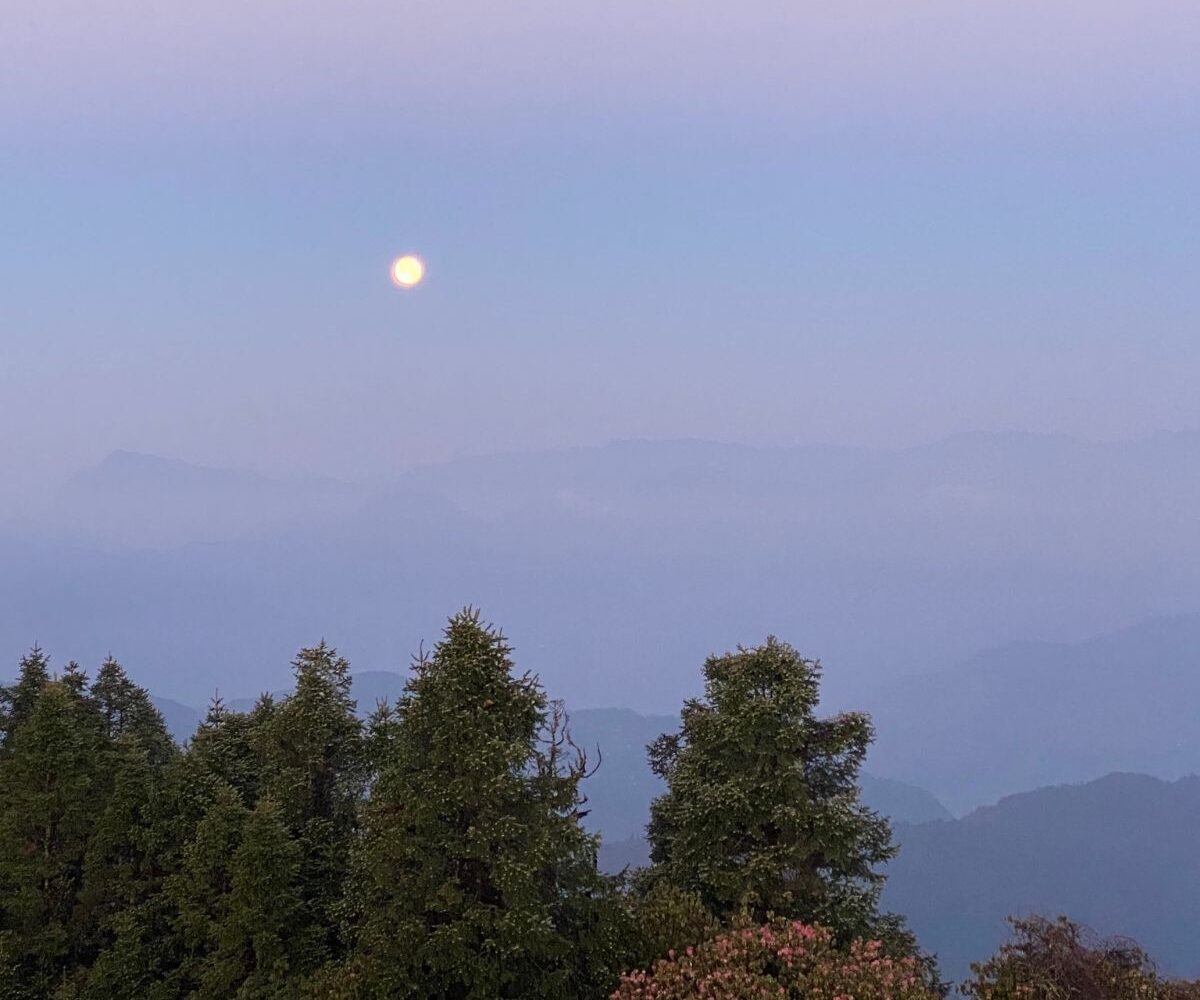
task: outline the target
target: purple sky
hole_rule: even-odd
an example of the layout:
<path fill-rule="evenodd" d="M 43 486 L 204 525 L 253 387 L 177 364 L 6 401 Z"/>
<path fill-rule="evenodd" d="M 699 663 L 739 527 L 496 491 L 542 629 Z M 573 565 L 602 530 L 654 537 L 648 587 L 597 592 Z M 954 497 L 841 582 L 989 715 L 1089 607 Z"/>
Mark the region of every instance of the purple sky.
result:
<path fill-rule="evenodd" d="M 629 436 L 902 443 L 971 428 L 1028 428 L 1109 438 L 1199 425 L 1200 7 L 1194 2 L 786 2 L 434 3 L 211 0 L 193 5 L 107 0 L 6 0 L 0 34 L 0 263 L 0 462 L 13 494 L 122 446 L 212 463 L 363 477 L 464 453 L 585 443 Z M 410 249 L 427 257 L 430 280 L 417 293 L 400 294 L 386 281 L 389 258 Z"/>

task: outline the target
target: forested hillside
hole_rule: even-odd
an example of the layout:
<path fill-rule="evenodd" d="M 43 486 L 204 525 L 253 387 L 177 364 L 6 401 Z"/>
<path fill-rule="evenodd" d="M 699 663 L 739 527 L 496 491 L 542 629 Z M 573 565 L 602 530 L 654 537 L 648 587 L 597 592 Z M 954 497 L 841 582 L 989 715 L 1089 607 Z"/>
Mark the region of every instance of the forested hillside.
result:
<path fill-rule="evenodd" d="M 895 827 L 900 853 L 889 865 L 884 904 L 905 914 L 924 945 L 937 953 L 944 969 L 952 978 L 966 975 L 968 963 L 996 948 L 1004 936 L 1006 915 L 1068 913 L 1104 934 L 1132 937 L 1145 946 L 1164 971 L 1181 976 L 1200 976 L 1200 952 L 1195 941 L 1200 930 L 1200 777 L 1167 782 L 1141 775 L 1114 774 L 1086 784 L 1048 788 L 1012 796 L 955 821 Z"/>
<path fill-rule="evenodd" d="M 869 766 L 885 774 L 929 787 L 958 814 L 994 802 L 1002 796 L 1046 785 L 1088 781 L 1114 771 L 1134 771 L 1171 779 L 1200 771 L 1200 716 L 1193 709 L 1200 700 L 1200 614 L 1155 619 L 1076 643 L 1016 642 L 985 651 L 950 670 L 917 675 L 863 694 L 861 702 L 877 722 L 878 740 Z"/>

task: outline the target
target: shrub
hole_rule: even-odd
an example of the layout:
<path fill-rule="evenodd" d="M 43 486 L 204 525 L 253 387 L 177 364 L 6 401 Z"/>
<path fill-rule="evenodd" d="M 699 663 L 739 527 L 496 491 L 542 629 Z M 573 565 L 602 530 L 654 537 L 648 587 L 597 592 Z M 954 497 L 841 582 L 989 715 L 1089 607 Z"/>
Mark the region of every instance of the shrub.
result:
<path fill-rule="evenodd" d="M 647 970 L 625 974 L 611 1000 L 684 1000 L 688 998 L 712 998 L 716 1000 L 916 1000 L 934 1000 L 939 994 L 927 983 L 925 969 L 917 958 L 891 958 L 880 941 L 857 939 L 845 947 L 838 947 L 832 930 L 795 921 L 778 920 L 763 926 L 737 926 L 727 932 L 677 954 L 673 952 Z"/>
<path fill-rule="evenodd" d="M 1146 953 L 1136 943 L 1123 939 L 1101 939 L 1085 928 L 1063 917 L 1052 921 L 1040 916 L 1022 920 L 1010 920 L 1014 937 L 989 961 L 973 966 L 974 978 L 961 986 L 963 994 L 976 1000 L 1133 1000 L 1200 1000 L 1200 983 L 1183 983 L 1160 978 Z"/>
<path fill-rule="evenodd" d="M 721 927 L 704 906 L 698 894 L 682 890 L 663 882 L 653 883 L 646 891 L 630 893 L 628 897 L 632 913 L 632 931 L 635 937 L 631 965 L 649 966 L 657 959 L 673 951 L 681 952 L 715 936 Z"/>

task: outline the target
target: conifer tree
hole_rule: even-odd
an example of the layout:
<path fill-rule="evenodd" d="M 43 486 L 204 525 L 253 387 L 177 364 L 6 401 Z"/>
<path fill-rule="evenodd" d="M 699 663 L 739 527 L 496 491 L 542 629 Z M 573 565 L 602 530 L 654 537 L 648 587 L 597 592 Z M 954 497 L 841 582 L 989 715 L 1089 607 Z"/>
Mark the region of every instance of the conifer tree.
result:
<path fill-rule="evenodd" d="M 364 745 L 365 767 L 368 783 L 373 781 L 393 754 L 400 727 L 400 716 L 396 707 L 386 701 L 381 701 L 372 711 L 367 718 L 363 733 Z"/>
<path fill-rule="evenodd" d="M 155 764 L 165 762 L 172 754 L 174 747 L 161 715 L 153 703 L 148 692 L 130 679 L 120 664 L 110 656 L 103 663 L 89 692 L 103 720 L 105 736 L 110 741 L 117 741 L 123 738 L 142 749 Z"/>
<path fill-rule="evenodd" d="M 343 996 L 431 1000 L 574 1000 L 607 994 L 615 978 L 617 959 L 604 943 L 614 940 L 610 887 L 595 868 L 596 841 L 579 826 L 579 782 L 584 766 L 559 728 L 556 733 L 545 695 L 532 675 L 514 675 L 507 641 L 469 609 L 453 617 L 432 656 L 417 659 L 394 725 L 388 725 L 387 756 L 366 808 L 364 836 L 355 860 L 351 893 L 355 953 L 339 986 Z"/>
<path fill-rule="evenodd" d="M 324 643 L 301 651 L 294 662 L 295 691 L 277 705 L 260 728 L 257 742 L 264 759 L 263 793 L 274 799 L 280 820 L 299 846 L 302 907 L 295 916 L 295 932 L 309 938 L 308 956 L 312 963 L 338 953 L 339 938 L 335 908 L 341 899 L 366 778 L 366 759 L 362 724 L 356 714 L 348 662 Z"/>
<path fill-rule="evenodd" d="M 87 984 L 91 964 L 106 951 L 129 910 L 152 896 L 159 884 L 152 873 L 147 835 L 148 811 L 163 768 L 176 751 L 147 693 L 132 683 L 114 661 L 105 662 L 92 689 L 79 665 L 70 663 L 59 680 L 51 680 L 46 656 L 36 648 L 22 663 L 20 681 L 4 693 L 4 734 L 0 746 L 0 785 L 4 806 L 0 821 L 0 885 L 6 890 L 0 908 L 0 926 L 8 951 L 20 959 L 8 964 L 13 995 L 39 996 L 54 983 L 57 997 L 72 997 Z"/>
<path fill-rule="evenodd" d="M 214 779 L 211 783 L 209 805 L 180 854 L 178 869 L 165 881 L 165 895 L 174 911 L 173 931 L 178 935 L 181 959 L 175 974 L 181 996 L 195 996 L 211 974 L 211 960 L 218 947 L 217 931 L 228 914 L 232 884 L 232 859 L 240 845 L 249 812 L 237 790 L 231 784 Z"/>
<path fill-rule="evenodd" d="M 90 944 L 89 959 L 111 946 L 124 915 L 144 904 L 161 888 L 162 862 L 153 832 L 154 810 L 159 805 L 167 766 L 178 752 L 147 692 L 132 682 L 111 656 L 102 666 L 88 693 L 104 737 L 98 751 L 99 776 L 104 799 L 90 836 L 84 862 L 82 888 L 76 919 Z"/>
<path fill-rule="evenodd" d="M 88 840 L 104 800 L 100 778 L 101 738 L 98 716 L 83 694 L 86 678 L 76 669 L 60 680 L 43 680 L 44 661 L 32 660 L 22 672 L 21 694 L 9 703 L 20 709 L 13 712 L 0 759 L 0 936 L 8 961 L 9 990 L 15 995 L 42 996 L 71 979 L 88 943 L 76 913 Z"/>
<path fill-rule="evenodd" d="M 143 1000 L 162 1000 L 179 995 L 172 990 L 172 972 L 179 966 L 181 949 L 173 922 L 173 912 L 163 894 L 165 880 L 176 870 L 180 857 L 182 819 L 179 796 L 171 794 L 179 763 L 156 764 L 131 735 L 120 737 L 111 759 L 115 770 L 112 790 L 91 836 L 85 861 L 81 910 L 97 940 L 96 955 L 79 995 L 93 1000 L 122 995 L 137 996 Z"/>
<path fill-rule="evenodd" d="M 296 995 L 303 971 L 315 968 L 313 945 L 322 928 L 302 925 L 300 884 L 301 848 L 289 833 L 277 804 L 264 798 L 246 818 L 238 847 L 229 859 L 227 896 L 222 900 L 212 931 L 214 949 L 205 964 L 195 997 L 216 1000 L 233 996 L 243 1000 L 265 1000 Z"/>
<path fill-rule="evenodd" d="M 145 753 L 138 751 L 119 772 L 105 813 L 96 827 L 85 872 L 85 901 L 94 905 L 119 900 L 123 889 L 125 902 L 113 904 L 103 925 L 104 945 L 92 967 L 81 995 L 89 1000 L 105 1000 L 117 996 L 136 996 L 141 1000 L 175 1000 L 186 995 L 208 948 L 198 931 L 195 914 L 214 900 L 199 890 L 204 888 L 202 871 L 198 876 L 196 843 L 200 824 L 207 819 L 211 830 L 216 812 L 229 803 L 228 815 L 239 816 L 240 795 L 226 783 L 196 769 L 185 753 L 176 753 L 164 767 L 151 766 Z M 117 873 L 110 870 L 115 858 Z"/>
<path fill-rule="evenodd" d="M 263 733 L 275 711 L 275 703 L 270 695 L 263 695 L 250 713 L 231 711 L 218 696 L 214 697 L 188 748 L 185 768 L 190 772 L 192 788 L 208 792 L 212 782 L 225 783 L 237 791 L 244 805 L 251 808 L 258 799 L 262 780 L 262 746 Z M 200 807 L 206 809 L 208 800 L 205 794 Z"/>
<path fill-rule="evenodd" d="M 649 876 L 698 894 L 713 913 L 723 919 L 743 909 L 759 922 L 777 916 L 822 923 L 847 938 L 880 930 L 877 902 L 882 879 L 876 868 L 894 855 L 888 822 L 861 803 L 857 784 L 860 768 L 873 735 L 868 717 L 857 713 L 817 718 L 820 667 L 772 636 L 764 645 L 710 658 L 704 666 L 705 696 L 685 703 L 680 733 L 661 736 L 650 748 L 651 766 L 667 782 L 667 791 L 653 803 L 649 830 L 653 866 Z"/>
<path fill-rule="evenodd" d="M 49 660 L 40 647 L 35 646 L 21 661 L 19 669 L 19 678 L 15 685 L 0 687 L 0 749 L 7 743 L 13 731 L 32 714 L 33 707 L 43 688 L 50 680 Z"/>
<path fill-rule="evenodd" d="M 100 951 L 113 934 L 113 924 L 118 915 L 147 898 L 156 888 L 150 846 L 150 811 L 160 777 L 146 750 L 137 744 L 131 735 L 125 735 L 101 753 L 110 787 L 89 836 L 83 864 L 81 894 L 78 918 L 86 924 Z"/>

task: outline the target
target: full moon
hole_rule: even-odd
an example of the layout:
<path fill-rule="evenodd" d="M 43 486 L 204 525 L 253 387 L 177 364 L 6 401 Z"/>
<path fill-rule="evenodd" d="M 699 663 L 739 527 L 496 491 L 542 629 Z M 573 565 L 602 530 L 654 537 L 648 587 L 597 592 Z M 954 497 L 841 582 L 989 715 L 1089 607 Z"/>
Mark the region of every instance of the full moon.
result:
<path fill-rule="evenodd" d="M 425 266 L 421 259 L 413 255 L 406 255 L 398 258 L 392 263 L 390 270 L 391 279 L 396 286 L 403 288 L 412 288 L 419 284 L 423 279 L 425 271 Z"/>

